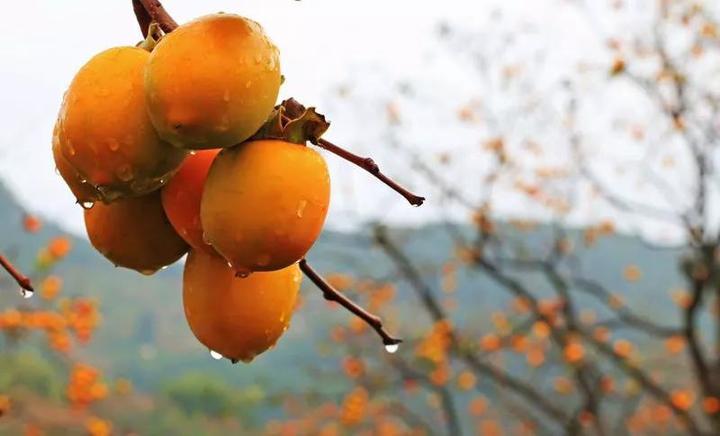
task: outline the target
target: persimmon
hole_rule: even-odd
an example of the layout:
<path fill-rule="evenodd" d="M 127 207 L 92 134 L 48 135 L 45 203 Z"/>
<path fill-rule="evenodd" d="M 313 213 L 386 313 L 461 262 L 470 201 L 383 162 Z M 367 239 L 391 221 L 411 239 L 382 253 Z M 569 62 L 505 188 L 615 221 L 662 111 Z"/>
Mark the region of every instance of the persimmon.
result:
<path fill-rule="evenodd" d="M 74 78 L 64 97 L 54 136 L 56 164 L 80 202 L 91 202 L 100 199 L 108 203 L 122 197 L 142 195 L 156 190 L 166 182 L 182 161 L 186 153 L 161 140 L 152 126 L 146 109 L 144 83 L 144 71 L 149 55 L 148 51 L 135 47 L 117 47 L 101 52 L 84 65 Z M 94 189 L 78 188 L 78 181 L 82 184 L 90 184 Z"/>
<path fill-rule="evenodd" d="M 202 150 L 188 156 L 183 163 L 180 168 L 167 185 L 162 188 L 162 204 L 170 222 L 178 233 L 194 250 L 205 250 L 216 255 L 215 250 L 203 240 L 203 231 L 200 218 L 200 207 L 203 190 L 209 169 L 219 150 L 213 150 Z"/>
<path fill-rule="evenodd" d="M 193 249 L 187 259 L 183 279 L 183 301 L 186 318 L 193 333 L 200 342 L 211 350 L 231 360 L 249 362 L 256 356 L 274 345 L 288 327 L 295 305 L 302 277 L 297 263 L 277 271 L 255 273 L 240 279 L 221 257 Z"/>
<path fill-rule="evenodd" d="M 273 110 L 281 83 L 279 52 L 258 23 L 235 14 L 214 14 L 198 18 L 181 26 L 163 38 L 152 52 L 146 73 L 147 98 L 150 117 L 161 137 L 177 146 L 194 149 L 229 147 L 246 140 L 261 127 Z"/>
<path fill-rule="evenodd" d="M 311 247 L 319 235 L 329 208 L 330 190 L 330 178 L 324 158 L 316 151 L 306 146 L 279 140 L 259 140 L 245 143 L 237 147 L 223 150 L 214 161 L 207 178 L 201 204 L 201 219 L 207 242 L 230 263 L 237 272 L 270 271 L 286 267 L 298 261 Z"/>
<path fill-rule="evenodd" d="M 110 204 L 97 203 L 90 209 L 86 209 L 84 214 L 87 233 L 93 246 L 109 260 L 116 265 L 136 270 L 146 275 L 150 275 L 163 267 L 174 263 L 188 251 L 188 245 L 175 231 L 166 216 L 161 203 L 160 190 L 145 196 L 122 199 Z"/>

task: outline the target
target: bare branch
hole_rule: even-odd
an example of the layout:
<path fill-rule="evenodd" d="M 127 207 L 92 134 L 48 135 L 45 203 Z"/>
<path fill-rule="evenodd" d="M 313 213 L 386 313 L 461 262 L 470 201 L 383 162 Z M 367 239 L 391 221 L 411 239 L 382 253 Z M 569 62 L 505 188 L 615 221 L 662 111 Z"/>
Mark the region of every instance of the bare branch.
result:
<path fill-rule="evenodd" d="M 25 292 L 34 293 L 33 287 L 29 278 L 21 273 L 7 258 L 0 253 L 0 264 L 17 283 Z"/>
<path fill-rule="evenodd" d="M 336 302 L 361 319 L 373 328 L 382 339 L 384 345 L 389 346 L 396 345 L 402 342 L 402 339 L 396 338 L 390 335 L 384 328 L 381 318 L 366 311 L 334 288 L 307 263 L 306 259 L 302 259 L 299 263 L 300 268 L 305 274 L 323 293 L 325 300 Z"/>

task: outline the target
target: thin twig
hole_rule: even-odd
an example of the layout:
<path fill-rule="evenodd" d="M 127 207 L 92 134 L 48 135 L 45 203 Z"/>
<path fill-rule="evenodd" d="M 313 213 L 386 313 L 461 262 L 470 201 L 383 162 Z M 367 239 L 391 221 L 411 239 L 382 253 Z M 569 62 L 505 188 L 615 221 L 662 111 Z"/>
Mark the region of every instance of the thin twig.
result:
<path fill-rule="evenodd" d="M 7 258 L 0 254 L 0 264 L 9 274 L 17 283 L 22 289 L 28 292 L 33 293 L 34 291 L 29 278 L 21 273 Z"/>
<path fill-rule="evenodd" d="M 402 342 L 402 339 L 396 338 L 390 335 L 384 328 L 381 318 L 375 315 L 370 313 L 349 299 L 344 295 L 335 289 L 307 263 L 306 259 L 302 259 L 299 263 L 300 268 L 305 274 L 323 293 L 325 300 L 336 302 L 364 321 L 374 329 L 382 339 L 384 345 L 396 345 Z"/>
<path fill-rule="evenodd" d="M 378 165 L 372 158 L 359 156 L 324 139 L 318 139 L 314 144 L 360 167 L 368 172 L 401 195 L 411 204 L 415 206 L 420 206 L 426 201 L 424 197 L 416 195 L 382 173 Z"/>

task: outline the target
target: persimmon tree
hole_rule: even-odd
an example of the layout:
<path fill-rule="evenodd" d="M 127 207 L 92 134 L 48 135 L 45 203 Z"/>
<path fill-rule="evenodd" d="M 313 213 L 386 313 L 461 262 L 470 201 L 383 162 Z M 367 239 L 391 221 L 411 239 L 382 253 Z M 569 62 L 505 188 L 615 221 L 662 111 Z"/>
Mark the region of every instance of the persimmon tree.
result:
<path fill-rule="evenodd" d="M 294 420 L 273 424 L 274 432 L 289 424 L 294 428 L 343 428 L 371 432 L 382 414 L 377 407 L 407 406 L 430 433 L 465 434 L 475 429 L 482 434 L 717 434 L 720 430 L 720 324 L 718 275 L 719 231 L 718 225 L 717 150 L 719 109 L 717 88 L 718 24 L 714 5 L 704 2 L 651 0 L 634 10 L 625 2 L 574 2 L 570 5 L 606 48 L 603 56 L 557 73 L 550 82 L 538 76 L 554 66 L 547 60 L 553 48 L 529 44 L 535 33 L 499 25 L 478 31 L 442 26 L 440 36 L 449 49 L 476 67 L 480 92 L 457 112 L 458 123 L 481 133 L 481 150 L 474 144 L 458 144 L 430 161 L 403 138 L 403 104 L 390 103 L 387 141 L 409 158 L 447 210 L 464 211 L 474 230 L 450 218 L 440 227 L 453 245 L 445 262 L 432 268 L 417 258 L 407 239 L 379 224 L 374 230 L 374 241 L 396 267 L 392 282 L 405 284 L 416 298 L 415 316 L 427 319 L 424 335 L 406 338 L 405 354 L 372 357 L 350 324 L 330 333 L 334 344 L 345 347 L 345 357 L 337 357 L 357 389 L 347 395 L 367 398 L 361 415 L 341 411 L 297 409 Z M 649 250 L 666 254 L 663 264 L 644 269 L 632 262 L 617 271 L 607 271 L 609 249 L 604 240 L 630 234 Z M 363 276 L 342 278 L 344 290 L 372 300 L 382 285 L 370 286 Z M 677 270 L 684 284 L 680 289 L 655 289 L 668 268 Z M 471 179 L 478 187 L 458 183 L 456 164 L 468 171 L 468 162 L 476 162 Z M 477 307 L 472 315 L 458 309 L 458 299 L 490 303 L 493 309 Z M 508 202 L 521 205 L 522 213 L 507 207 Z M 455 297 L 460 281 L 467 295 Z M 674 303 L 674 317 L 661 309 Z M 395 311 L 391 299 L 381 311 Z M 412 97 L 403 97 L 408 105 L 419 104 Z M 643 300 L 632 294 L 643 288 Z"/>

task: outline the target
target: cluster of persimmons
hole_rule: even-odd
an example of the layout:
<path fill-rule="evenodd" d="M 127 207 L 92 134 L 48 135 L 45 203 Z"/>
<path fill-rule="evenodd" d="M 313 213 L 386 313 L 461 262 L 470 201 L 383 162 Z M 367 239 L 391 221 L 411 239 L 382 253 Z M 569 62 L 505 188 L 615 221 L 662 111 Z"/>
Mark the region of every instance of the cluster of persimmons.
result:
<path fill-rule="evenodd" d="M 54 131 L 53 152 L 57 169 L 83 208 L 87 234 L 94 247 L 115 265 L 150 274 L 171 264 L 189 252 L 184 271 L 184 303 L 186 318 L 195 336 L 217 356 L 245 362 L 274 345 L 289 324 L 302 278 L 298 264 L 320 234 L 329 205 L 330 181 L 326 163 L 320 154 L 305 145 L 308 140 L 316 139 L 329 127 L 323 117 L 291 100 L 275 106 L 282 81 L 279 52 L 258 23 L 234 14 L 215 14 L 193 20 L 162 36 L 153 25 L 147 39 L 137 46 L 115 47 L 97 54 L 78 71 L 66 93 Z"/>

